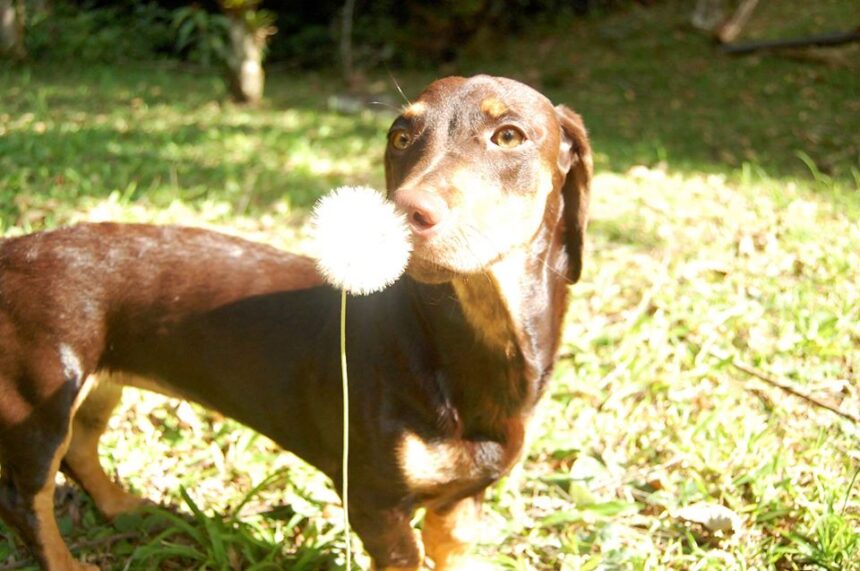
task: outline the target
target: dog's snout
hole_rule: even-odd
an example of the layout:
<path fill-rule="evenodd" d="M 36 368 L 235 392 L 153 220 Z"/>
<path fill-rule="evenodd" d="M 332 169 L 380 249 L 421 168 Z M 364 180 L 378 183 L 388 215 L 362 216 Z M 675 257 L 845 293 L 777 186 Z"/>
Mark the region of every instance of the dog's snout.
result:
<path fill-rule="evenodd" d="M 401 189 L 395 192 L 393 199 L 396 206 L 406 214 L 408 223 L 414 234 L 425 237 L 432 233 L 445 218 L 448 212 L 448 207 L 445 201 L 435 193 L 424 190 L 414 189 Z"/>

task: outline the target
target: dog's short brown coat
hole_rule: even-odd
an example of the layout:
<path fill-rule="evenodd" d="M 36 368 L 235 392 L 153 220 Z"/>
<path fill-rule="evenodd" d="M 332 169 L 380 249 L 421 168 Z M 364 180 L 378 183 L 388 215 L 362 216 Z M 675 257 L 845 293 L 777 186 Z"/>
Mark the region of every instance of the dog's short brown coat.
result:
<path fill-rule="evenodd" d="M 483 492 L 520 458 L 530 414 L 545 388 L 559 348 L 568 285 L 580 277 L 591 171 L 590 147 L 579 116 L 516 81 L 482 76 L 437 80 L 392 124 L 385 160 L 388 197 L 409 216 L 415 247 L 407 275 L 382 293 L 350 299 L 348 335 L 351 401 L 350 521 L 379 569 L 418 569 L 424 555 L 409 525 L 415 508 L 427 507 L 422 540 L 437 569 L 467 568 L 464 549 L 473 534 Z M 93 569 L 74 560 L 61 538 L 53 516 L 53 477 L 59 468 L 78 481 L 108 518 L 133 508 L 140 502 L 107 478 L 98 461 L 97 444 L 124 383 L 191 398 L 244 422 L 305 459 L 339 483 L 341 442 L 338 343 L 338 293 L 321 283 L 312 260 L 228 236 L 187 228 L 97 223 L 2 241 L 0 252 L 0 517 L 19 532 L 44 570 Z"/>

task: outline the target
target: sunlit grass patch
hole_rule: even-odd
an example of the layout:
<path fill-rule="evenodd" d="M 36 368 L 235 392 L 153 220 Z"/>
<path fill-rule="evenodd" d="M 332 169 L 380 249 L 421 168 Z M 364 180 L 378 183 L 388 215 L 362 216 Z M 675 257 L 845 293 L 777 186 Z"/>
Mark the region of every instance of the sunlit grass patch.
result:
<path fill-rule="evenodd" d="M 71 81 L 59 70 L 47 66 L 34 73 L 28 71 L 15 77 L 12 87 L 4 93 L 0 116 L 0 219 L 3 228 L 28 231 L 68 222 L 72 205 L 117 195 L 122 203 L 164 208 L 179 200 L 198 211 L 213 202 L 226 205 L 230 215 L 263 216 L 278 204 L 307 209 L 327 189 L 348 182 L 380 186 L 382 146 L 374 143 L 381 139 L 388 119 L 375 114 L 344 116 L 326 110 L 323 99 L 310 100 L 299 90 L 286 98 L 285 106 L 248 110 L 218 102 L 219 90 L 213 76 L 186 77 L 160 69 L 132 72 L 119 79 L 101 69 L 75 70 Z M 2 69 L 0 79 L 11 73 Z"/>
<path fill-rule="evenodd" d="M 858 410 L 858 324 L 854 316 L 860 307 L 860 282 L 846 267 L 855 262 L 860 243 L 857 221 L 823 198 L 767 178 L 740 187 L 715 176 L 687 176 L 638 168 L 626 176 L 606 175 L 597 177 L 590 262 L 583 282 L 575 287 L 566 337 L 568 359 L 560 365 L 539 436 L 520 483 L 525 482 L 531 514 L 548 498 L 564 498 L 549 506 L 551 515 L 566 507 L 564 534 L 575 536 L 576 566 L 595 561 L 624 568 L 799 568 L 815 562 L 835 568 L 852 568 L 858 555 L 858 498 L 848 487 L 860 463 L 856 425 L 747 376 L 714 355 L 726 352 L 781 375 L 805 390 L 851 411 Z M 715 537 L 699 535 L 672 516 L 677 508 L 701 501 L 723 505 L 738 513 L 745 525 L 737 533 Z M 530 533 L 528 541 L 536 562 L 556 557 L 558 535 Z M 619 501 L 625 510 L 604 520 L 590 513 L 591 506 L 614 505 Z M 653 236 L 638 243 L 627 236 Z M 833 508 L 839 497 L 846 511 Z M 832 240 L 820 239 L 824 226 Z"/>

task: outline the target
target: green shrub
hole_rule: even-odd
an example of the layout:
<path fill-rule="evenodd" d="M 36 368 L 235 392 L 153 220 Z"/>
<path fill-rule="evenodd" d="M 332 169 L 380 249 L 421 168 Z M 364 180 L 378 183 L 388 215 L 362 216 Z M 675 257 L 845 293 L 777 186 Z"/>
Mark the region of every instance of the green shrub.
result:
<path fill-rule="evenodd" d="M 48 11 L 41 11 L 28 14 L 26 45 L 32 59 L 45 60 L 110 63 L 126 60 L 151 59 L 168 55 L 172 52 L 173 34 L 169 25 L 170 12 L 154 3 L 139 3 L 125 10 L 114 7 L 80 7 L 64 2 L 58 2 Z"/>
<path fill-rule="evenodd" d="M 179 8 L 173 11 L 171 19 L 171 28 L 175 34 L 174 48 L 176 53 L 184 58 L 207 66 L 225 61 L 227 51 L 229 22 L 223 14 L 207 11 L 196 5 Z"/>

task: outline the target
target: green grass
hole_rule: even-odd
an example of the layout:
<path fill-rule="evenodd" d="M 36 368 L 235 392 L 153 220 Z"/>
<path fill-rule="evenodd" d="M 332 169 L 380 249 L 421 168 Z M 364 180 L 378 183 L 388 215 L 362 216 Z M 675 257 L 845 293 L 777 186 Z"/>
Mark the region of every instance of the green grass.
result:
<path fill-rule="evenodd" d="M 575 23 L 497 45 L 493 60 L 475 56 L 448 72 L 488 71 L 523 78 L 584 114 L 598 157 L 585 278 L 573 290 L 562 355 L 529 455 L 511 476 L 490 490 L 479 554 L 503 569 L 860 569 L 859 426 L 751 378 L 713 354 L 727 353 L 793 383 L 797 388 L 855 413 L 860 409 L 860 100 L 857 47 L 834 51 L 825 64 L 777 54 L 730 60 L 681 25 L 685 14 L 671 4 Z M 328 111 L 324 103 L 340 84 L 324 74 L 271 73 L 266 106 L 250 111 L 221 102 L 225 90 L 214 75 L 171 66 L 74 67 L 45 64 L 0 69 L 0 230 L 7 236 L 87 219 L 177 222 L 215 227 L 293 249 L 303 249 L 306 209 L 321 192 L 342 183 L 383 184 L 382 143 L 391 115 L 386 112 L 343 116 Z M 167 506 L 106 525 L 85 496 L 72 491 L 60 497 L 60 524 L 79 556 L 111 569 L 335 569 L 343 564 L 339 503 L 328 482 L 312 469 L 236 423 L 190 405 L 130 390 L 103 443 L 104 462 L 129 488 Z M 735 532 L 710 532 L 677 516 L 679 509 L 701 501 L 733 509 L 743 523 Z M 19 543 L 0 526 L 0 561 L 28 561 Z M 408 97 L 439 73 L 394 72 Z M 388 77 L 370 83 L 395 101 L 399 97 Z"/>

